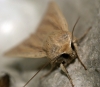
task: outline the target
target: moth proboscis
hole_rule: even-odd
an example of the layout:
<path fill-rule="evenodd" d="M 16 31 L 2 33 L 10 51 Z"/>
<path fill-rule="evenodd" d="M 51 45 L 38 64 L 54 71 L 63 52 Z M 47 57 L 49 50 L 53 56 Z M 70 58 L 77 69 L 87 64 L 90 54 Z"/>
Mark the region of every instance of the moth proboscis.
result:
<path fill-rule="evenodd" d="M 50 72 L 48 72 L 45 76 L 49 74 L 56 66 L 59 66 L 61 69 L 67 76 L 72 86 L 73 87 L 74 87 L 72 80 L 66 68 L 71 62 L 77 58 L 79 58 L 78 59 L 83 67 L 86 69 L 87 69 L 80 59 L 77 52 L 77 42 L 82 38 L 86 36 L 87 32 L 79 39 L 75 38 L 73 35 L 74 30 L 77 23 L 79 19 L 79 17 L 75 24 L 73 28 L 72 34 L 68 29 L 68 25 L 66 21 L 55 2 L 51 1 L 53 2 L 50 2 L 47 12 L 42 21 L 36 32 L 29 37 L 31 38 L 29 38 L 19 45 L 13 49 L 6 53 L 6 55 L 14 57 L 34 58 L 46 58 L 50 59 L 49 63 L 51 63 L 51 67 Z M 42 67 L 27 83 L 22 87 L 24 87 L 28 84 L 30 80 L 36 76 L 39 71 L 45 67 L 48 63 Z M 87 30 L 90 30 L 91 26 L 90 28 Z"/>

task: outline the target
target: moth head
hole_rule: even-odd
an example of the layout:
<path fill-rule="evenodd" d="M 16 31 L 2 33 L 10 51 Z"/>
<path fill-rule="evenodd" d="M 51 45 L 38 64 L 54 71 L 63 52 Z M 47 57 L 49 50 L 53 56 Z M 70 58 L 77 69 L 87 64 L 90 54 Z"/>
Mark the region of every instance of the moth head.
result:
<path fill-rule="evenodd" d="M 44 44 L 44 49 L 46 50 L 47 54 L 48 57 L 52 59 L 63 54 L 66 54 L 73 57 L 75 54 L 74 50 L 74 46 L 71 38 L 72 36 L 70 32 L 66 31 L 58 30 L 56 30 L 52 32 L 47 39 Z"/>

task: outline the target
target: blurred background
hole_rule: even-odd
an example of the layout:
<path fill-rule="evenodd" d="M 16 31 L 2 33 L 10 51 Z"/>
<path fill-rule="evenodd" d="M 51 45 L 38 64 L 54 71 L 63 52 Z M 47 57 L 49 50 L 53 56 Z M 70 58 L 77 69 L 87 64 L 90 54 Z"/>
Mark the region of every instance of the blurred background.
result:
<path fill-rule="evenodd" d="M 45 59 L 27 59 L 21 58 L 23 59 L 15 58 L 8 58 L 3 56 L 4 53 L 13 47 L 17 45 L 32 34 L 37 28 L 47 8 L 50 1 L 51 0 L 0 0 L 0 72 L 6 72 L 10 74 L 11 76 L 12 87 L 22 87 L 34 74 L 41 65 L 44 64 Z M 91 26 L 92 26 L 97 14 L 97 4 L 96 0 L 55 0 L 65 17 L 67 21 L 69 26 L 69 30 L 71 31 L 78 17 L 80 16 L 80 19 L 76 27 L 75 32 L 75 36 L 79 37 L 81 35 Z M 35 79 L 30 82 L 27 87 L 38 87 L 39 81 L 38 82 L 39 77 L 43 74 L 43 71 L 41 71 L 41 72 Z M 37 63 L 42 63 L 39 65 L 37 65 Z"/>

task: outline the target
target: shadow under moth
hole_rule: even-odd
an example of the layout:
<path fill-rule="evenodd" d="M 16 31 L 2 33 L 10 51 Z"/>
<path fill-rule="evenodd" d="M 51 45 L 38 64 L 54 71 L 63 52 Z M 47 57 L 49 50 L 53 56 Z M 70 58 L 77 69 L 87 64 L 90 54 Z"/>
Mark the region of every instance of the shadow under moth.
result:
<path fill-rule="evenodd" d="M 22 87 L 25 87 L 34 76 L 36 76 L 39 71 L 44 68 L 47 64 L 51 63 L 51 68 L 49 72 L 44 76 L 46 76 L 57 66 L 59 66 L 61 69 L 67 76 L 72 86 L 73 87 L 74 87 L 74 85 L 70 76 L 66 68 L 71 62 L 77 58 L 81 64 L 85 69 L 85 70 L 87 69 L 80 59 L 78 53 L 77 54 L 78 46 L 77 48 L 78 41 L 80 41 L 87 33 L 90 29 L 90 27 L 88 30 L 82 37 L 78 39 L 73 36 L 73 33 L 76 25 L 79 19 L 79 17 L 75 24 L 73 28 L 72 33 L 68 30 L 68 25 L 60 10 L 56 4 L 56 3 L 52 1 L 49 5 L 48 8 L 48 9 L 40 25 L 35 33 L 33 34 L 26 40 L 22 43 L 16 47 L 12 49 L 5 54 L 8 56 L 14 57 L 35 58 L 48 58 L 50 61 L 43 66 L 26 84 Z"/>

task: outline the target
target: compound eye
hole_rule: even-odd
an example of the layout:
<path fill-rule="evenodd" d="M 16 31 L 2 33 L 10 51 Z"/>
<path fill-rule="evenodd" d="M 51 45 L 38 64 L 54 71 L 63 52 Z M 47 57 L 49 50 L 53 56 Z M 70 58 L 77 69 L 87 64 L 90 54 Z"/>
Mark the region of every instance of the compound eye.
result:
<path fill-rule="evenodd" d="M 71 47 L 74 51 L 75 49 L 73 42 L 71 43 Z"/>
<path fill-rule="evenodd" d="M 70 55 L 65 53 L 60 56 L 61 57 L 65 58 L 65 59 L 70 57 Z"/>

